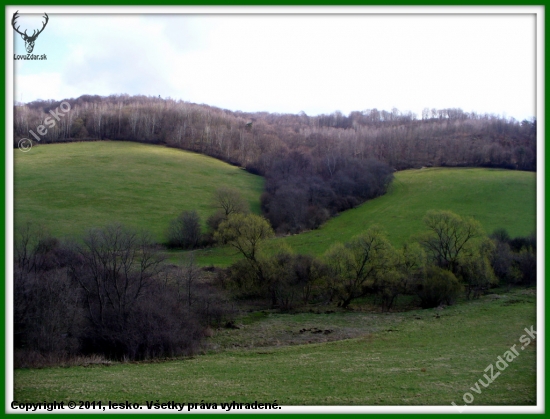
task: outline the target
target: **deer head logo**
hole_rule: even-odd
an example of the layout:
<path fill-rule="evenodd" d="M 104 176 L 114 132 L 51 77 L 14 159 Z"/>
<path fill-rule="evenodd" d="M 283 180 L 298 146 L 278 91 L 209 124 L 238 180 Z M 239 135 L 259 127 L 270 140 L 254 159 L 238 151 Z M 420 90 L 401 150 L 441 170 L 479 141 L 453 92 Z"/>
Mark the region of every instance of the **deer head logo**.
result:
<path fill-rule="evenodd" d="M 18 11 L 16 11 L 13 16 L 12 21 L 12 25 L 15 31 L 20 34 L 25 43 L 26 50 L 29 54 L 33 52 L 35 42 L 39 34 L 43 31 L 47 24 L 49 19 L 48 15 L 45 13 L 43 25 L 41 29 L 37 31 L 38 30 L 33 30 L 33 34 L 29 36 L 26 29 L 23 33 L 19 31 L 19 26 L 16 27 L 16 20 L 19 16 L 18 15 Z"/>

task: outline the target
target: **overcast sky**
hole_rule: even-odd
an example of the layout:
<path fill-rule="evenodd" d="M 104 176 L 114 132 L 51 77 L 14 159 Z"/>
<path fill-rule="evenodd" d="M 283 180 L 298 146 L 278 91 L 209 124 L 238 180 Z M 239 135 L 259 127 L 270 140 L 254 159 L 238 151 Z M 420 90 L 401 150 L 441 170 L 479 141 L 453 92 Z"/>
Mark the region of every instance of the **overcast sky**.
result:
<path fill-rule="evenodd" d="M 88 94 L 106 95 L 123 93 L 168 97 L 232 110 L 295 113 L 303 111 L 310 115 L 340 111 L 344 113 L 374 108 L 389 110 L 394 107 L 420 115 L 423 108 L 461 107 L 464 111 L 488 112 L 522 120 L 535 115 L 535 64 L 536 50 L 535 15 L 471 15 L 465 14 L 411 15 L 375 15 L 369 14 L 323 15 L 260 14 L 246 15 L 147 15 L 79 14 L 65 15 L 51 12 L 47 26 L 36 40 L 34 54 L 47 54 L 46 61 L 15 61 L 15 100 L 27 102 L 37 99 L 63 99 Z M 25 15 L 20 11 L 21 30 L 41 27 L 41 15 Z M 14 50 L 16 54 L 24 54 L 24 41 L 15 33 Z"/>

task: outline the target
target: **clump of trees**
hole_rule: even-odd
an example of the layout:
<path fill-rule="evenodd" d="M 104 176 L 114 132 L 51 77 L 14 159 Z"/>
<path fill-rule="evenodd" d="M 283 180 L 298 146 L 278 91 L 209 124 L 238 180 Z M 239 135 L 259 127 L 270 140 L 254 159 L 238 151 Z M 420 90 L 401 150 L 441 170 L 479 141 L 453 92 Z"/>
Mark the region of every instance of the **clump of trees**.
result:
<path fill-rule="evenodd" d="M 503 282 L 509 286 L 518 285 L 531 286 L 536 284 L 537 275 L 536 252 L 537 246 L 535 234 L 525 237 L 521 237 L 511 238 L 505 229 L 497 229 L 490 235 L 495 245 L 495 249 L 491 258 L 491 265 L 495 273 Z"/>
<path fill-rule="evenodd" d="M 533 238 L 510 239 L 505 232 L 497 231 L 491 239 L 483 231 L 478 221 L 468 217 L 462 217 L 449 211 L 429 211 L 423 219 L 427 230 L 400 248 L 393 247 L 380 227 L 373 226 L 344 243 L 336 243 L 321 257 L 295 255 L 287 245 L 267 250 L 262 245 L 273 233 L 265 219 L 257 216 L 231 216 L 219 226 L 218 238 L 234 247 L 245 257 L 228 268 L 228 280 L 241 297 L 263 298 L 272 307 L 288 310 L 311 303 L 334 303 L 343 308 L 348 308 L 353 301 L 373 295 L 380 303 L 383 310 L 393 309 L 399 296 L 414 296 L 422 308 L 430 308 L 443 304 L 452 305 L 462 293 L 468 298 L 476 298 L 501 281 L 513 284 L 534 285 L 536 278 L 536 263 Z"/>
<path fill-rule="evenodd" d="M 315 301 L 321 296 L 323 280 L 327 274 L 326 266 L 322 262 L 311 256 L 294 254 L 290 248 L 283 245 L 269 252 L 264 249 L 265 241 L 274 236 L 274 232 L 265 218 L 252 214 L 233 214 L 225 221 L 220 224 L 216 237 L 221 243 L 228 244 L 239 252 L 244 257 L 231 266 L 228 271 L 229 281 L 234 289 L 238 291 L 241 297 L 265 298 L 269 300 L 272 306 L 287 310 Z"/>
<path fill-rule="evenodd" d="M 490 259 L 494 249 L 493 242 L 487 238 L 479 222 L 470 217 L 462 217 L 449 211 L 429 211 L 424 219 L 427 229 L 426 233 L 420 236 L 418 240 L 426 251 L 429 259 L 435 266 L 444 269 L 461 278 L 466 289 L 468 298 L 472 295 L 476 296 L 498 281 L 490 264 Z"/>
<path fill-rule="evenodd" d="M 221 223 L 227 220 L 229 216 L 237 214 L 249 214 L 249 205 L 242 195 L 237 189 L 228 187 L 220 187 L 215 190 L 212 199 L 212 207 L 216 210 L 206 221 L 207 230 L 203 232 L 200 217 L 196 210 L 184 211 L 177 217 L 170 221 L 166 234 L 166 244 L 168 248 L 176 248 L 188 250 L 209 246 L 216 243 L 216 239 L 215 235 Z"/>
<path fill-rule="evenodd" d="M 16 359 L 21 367 L 31 358 L 56 359 L 61 357 L 96 354 L 112 359 L 144 359 L 156 357 L 170 357 L 194 353 L 199 349 L 206 328 L 231 320 L 232 314 L 225 297 L 215 288 L 201 280 L 202 273 L 192 261 L 179 268 L 174 268 L 164 263 L 164 259 L 147 233 L 135 231 L 119 224 L 91 230 L 79 241 L 63 243 L 30 224 L 26 224 L 16 232 L 14 250 L 14 328 Z"/>
<path fill-rule="evenodd" d="M 384 194 L 393 178 L 393 172 L 388 165 L 372 159 L 358 159 L 354 157 L 336 157 L 332 156 L 322 157 L 296 151 L 291 153 L 286 157 L 278 157 L 270 164 L 266 174 L 265 191 L 261 198 L 262 210 L 277 231 L 283 233 L 295 233 L 305 229 L 314 229 L 318 227 L 330 217 L 341 211 L 353 208 L 365 201 Z"/>

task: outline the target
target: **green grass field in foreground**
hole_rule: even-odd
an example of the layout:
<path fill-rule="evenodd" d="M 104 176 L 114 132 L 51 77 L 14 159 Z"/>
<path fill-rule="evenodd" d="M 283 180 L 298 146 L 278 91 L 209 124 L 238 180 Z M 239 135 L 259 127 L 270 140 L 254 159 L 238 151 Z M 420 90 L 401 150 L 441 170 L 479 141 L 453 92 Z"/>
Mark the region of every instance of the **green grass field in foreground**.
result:
<path fill-rule="evenodd" d="M 480 221 L 488 235 L 498 228 L 506 228 L 512 237 L 527 235 L 536 231 L 536 173 L 495 169 L 469 168 L 429 168 L 431 169 L 408 170 L 395 173 L 395 178 L 386 195 L 367 202 L 357 208 L 343 212 L 323 225 L 320 229 L 282 238 L 272 239 L 271 245 L 278 241 L 285 241 L 297 253 L 320 255 L 337 241 L 344 242 L 374 224 L 379 224 L 385 229 L 391 242 L 396 246 L 402 245 L 413 235 L 422 231 L 424 227 L 422 220 L 428 210 L 450 210 L 462 216 L 470 216 Z M 233 250 L 226 248 L 216 248 L 196 252 L 198 262 L 202 265 L 228 265 L 238 257 Z M 172 254 L 172 260 L 177 261 L 179 254 Z"/>
<path fill-rule="evenodd" d="M 197 210 L 204 224 L 207 217 L 215 211 L 211 204 L 212 193 L 220 186 L 230 186 L 241 190 L 254 212 L 260 213 L 259 198 L 263 188 L 263 178 L 250 174 L 243 170 L 207 156 L 166 147 L 126 142 L 103 141 L 45 145 L 36 147 L 26 153 L 14 149 L 14 210 L 16 226 L 28 220 L 44 225 L 53 235 L 58 237 L 79 235 L 91 228 L 114 222 L 121 222 L 130 226 L 148 229 L 157 241 L 162 242 L 170 220 L 185 210 Z"/>
<path fill-rule="evenodd" d="M 536 341 L 522 348 L 519 339 L 531 325 L 536 331 L 535 294 L 533 289 L 523 289 L 504 294 L 499 298 L 492 295 L 439 310 L 418 310 L 377 316 L 386 317 L 376 322 L 371 313 L 298 314 L 297 321 L 287 318 L 287 334 L 298 334 L 303 324 L 314 324 L 321 328 L 365 324 L 365 334 L 361 338 L 332 342 L 294 346 L 229 350 L 188 359 L 156 363 L 116 364 L 109 366 L 58 368 L 14 371 L 14 400 L 21 402 L 88 400 L 122 402 L 126 400 L 143 404 L 147 401 L 208 402 L 277 402 L 282 405 L 449 405 L 454 402 L 461 407 L 465 391 L 474 395 L 473 405 L 534 405 L 536 401 Z M 480 395 L 471 389 L 479 379 L 483 379 L 487 367 L 495 363 L 514 344 L 519 354 L 486 389 L 480 384 Z M 229 339 L 224 333 L 247 334 L 246 324 L 242 329 L 214 335 L 213 343 Z M 268 318 L 253 326 L 257 328 L 270 323 Z"/>

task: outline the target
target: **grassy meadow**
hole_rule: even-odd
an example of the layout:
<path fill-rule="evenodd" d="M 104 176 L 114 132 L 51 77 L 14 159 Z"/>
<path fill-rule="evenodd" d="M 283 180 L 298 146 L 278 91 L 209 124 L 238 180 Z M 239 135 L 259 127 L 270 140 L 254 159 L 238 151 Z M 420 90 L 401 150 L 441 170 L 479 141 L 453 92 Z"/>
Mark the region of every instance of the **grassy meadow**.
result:
<path fill-rule="evenodd" d="M 147 228 L 158 242 L 162 242 L 169 221 L 184 210 L 197 210 L 203 221 L 215 210 L 210 203 L 213 192 L 218 186 L 230 186 L 239 189 L 248 201 L 253 212 L 260 214 L 259 198 L 263 187 L 263 178 L 210 157 L 171 148 L 133 143 L 104 141 L 46 145 L 33 148 L 28 154 L 14 150 L 15 185 L 14 192 L 16 226 L 28 220 L 42 224 L 54 235 L 60 237 L 81 234 L 90 228 L 117 221 L 136 227 Z M 423 229 L 422 218 L 429 209 L 451 210 L 463 216 L 471 216 L 479 220 L 488 233 L 503 226 L 512 236 L 527 235 L 535 231 L 536 211 L 536 173 L 528 172 L 473 168 L 431 168 L 398 172 L 387 194 L 337 216 L 316 230 L 271 240 L 268 249 L 280 241 L 287 242 L 296 253 L 322 254 L 336 241 L 344 242 L 373 224 L 382 225 L 394 245 L 399 246 Z M 238 257 L 231 248 L 213 248 L 195 251 L 198 264 L 228 266 Z M 167 254 L 175 264 L 185 256 L 185 252 L 172 251 Z"/>
<path fill-rule="evenodd" d="M 383 313 L 368 304 L 360 304 L 347 311 L 327 306 L 312 306 L 311 311 L 292 314 L 278 313 L 273 310 L 242 312 L 236 322 L 240 329 L 218 329 L 206 340 L 200 356 L 152 362 L 93 364 L 82 366 L 14 370 L 14 401 L 23 402 L 86 400 L 141 403 L 148 401 L 274 403 L 286 405 L 423 405 L 462 406 L 465 391 L 474 394 L 474 405 L 536 405 L 536 342 L 524 347 L 497 379 L 479 394 L 470 389 L 514 343 L 519 348 L 524 329 L 536 325 L 536 295 L 534 289 L 491 290 L 495 293 L 441 309 L 408 310 L 402 305 L 399 312 Z M 214 211 L 210 198 L 219 185 L 239 188 L 257 214 L 264 180 L 236 167 L 202 155 L 164 147 L 123 142 L 92 142 L 39 146 L 26 153 L 14 150 L 14 209 L 16 226 L 28 220 L 43 224 L 56 237 L 79 235 L 91 227 L 118 221 L 134 227 L 147 228 L 160 243 L 169 222 L 183 210 L 197 210 L 203 221 Z M 398 172 L 387 194 L 337 216 L 317 230 L 269 240 L 267 250 L 284 241 L 298 253 L 323 254 L 334 242 L 343 242 L 375 223 L 384 227 L 392 244 L 399 246 L 424 229 L 422 219 L 429 209 L 448 210 L 478 219 L 489 234 L 496 228 L 506 228 L 512 237 L 530 234 L 536 230 L 536 174 L 531 172 L 461 168 L 433 168 Z M 194 251 L 198 264 L 227 266 L 239 257 L 229 247 Z M 183 259 L 187 252 L 171 251 L 168 258 L 175 263 Z"/>
<path fill-rule="evenodd" d="M 21 402 L 87 400 L 144 403 L 151 400 L 189 402 L 274 402 L 284 405 L 449 405 L 454 402 L 461 407 L 463 394 L 468 391 L 474 395 L 473 405 L 534 405 L 536 401 L 536 341 L 521 349 L 520 337 L 533 325 L 536 331 L 535 293 L 533 289 L 522 289 L 499 295 L 495 294 L 438 310 L 434 309 L 385 314 L 357 312 L 322 314 L 267 314 L 261 319 L 242 318 L 241 330 L 221 330 L 210 339 L 207 354 L 193 358 L 151 363 L 114 363 L 109 366 L 50 368 L 35 370 L 20 369 L 14 372 L 14 400 Z M 337 333 L 352 325 L 356 330 L 354 339 L 336 341 L 286 346 L 261 346 L 275 334 L 282 345 L 289 339 L 303 335 L 302 328 L 330 329 Z M 519 354 L 486 389 L 480 385 L 481 395 L 471 390 L 489 365 L 494 363 L 515 343 Z"/>
<path fill-rule="evenodd" d="M 473 217 L 479 221 L 488 234 L 499 228 L 506 228 L 512 237 L 528 235 L 536 231 L 536 173 L 495 169 L 471 168 L 430 168 L 417 170 L 408 170 L 395 173 L 395 178 L 387 194 L 365 203 L 354 209 L 343 212 L 316 230 L 272 240 L 267 249 L 278 241 L 284 241 L 297 253 L 321 255 L 335 242 L 344 242 L 374 224 L 378 224 L 386 230 L 389 239 L 394 246 L 401 246 L 412 236 L 422 231 L 424 227 L 422 220 L 428 210 L 450 210 L 462 216 Z M 196 251 L 197 261 L 203 265 L 228 265 L 238 257 L 231 248 L 216 248 Z M 172 259 L 177 262 L 179 254 L 172 254 Z"/>
<path fill-rule="evenodd" d="M 250 204 L 251 210 L 256 213 L 260 213 L 259 198 L 263 188 L 263 179 L 238 168 L 207 156 L 165 147 L 126 142 L 105 141 L 47 145 L 35 147 L 27 154 L 14 149 L 14 210 L 16 226 L 28 220 L 42 224 L 55 236 L 61 237 L 81 234 L 92 227 L 97 227 L 114 222 L 121 222 L 134 227 L 148 229 L 157 241 L 162 242 L 170 220 L 185 210 L 197 210 L 203 221 L 215 211 L 211 204 L 212 193 L 220 186 L 229 186 L 239 189 Z"/>

